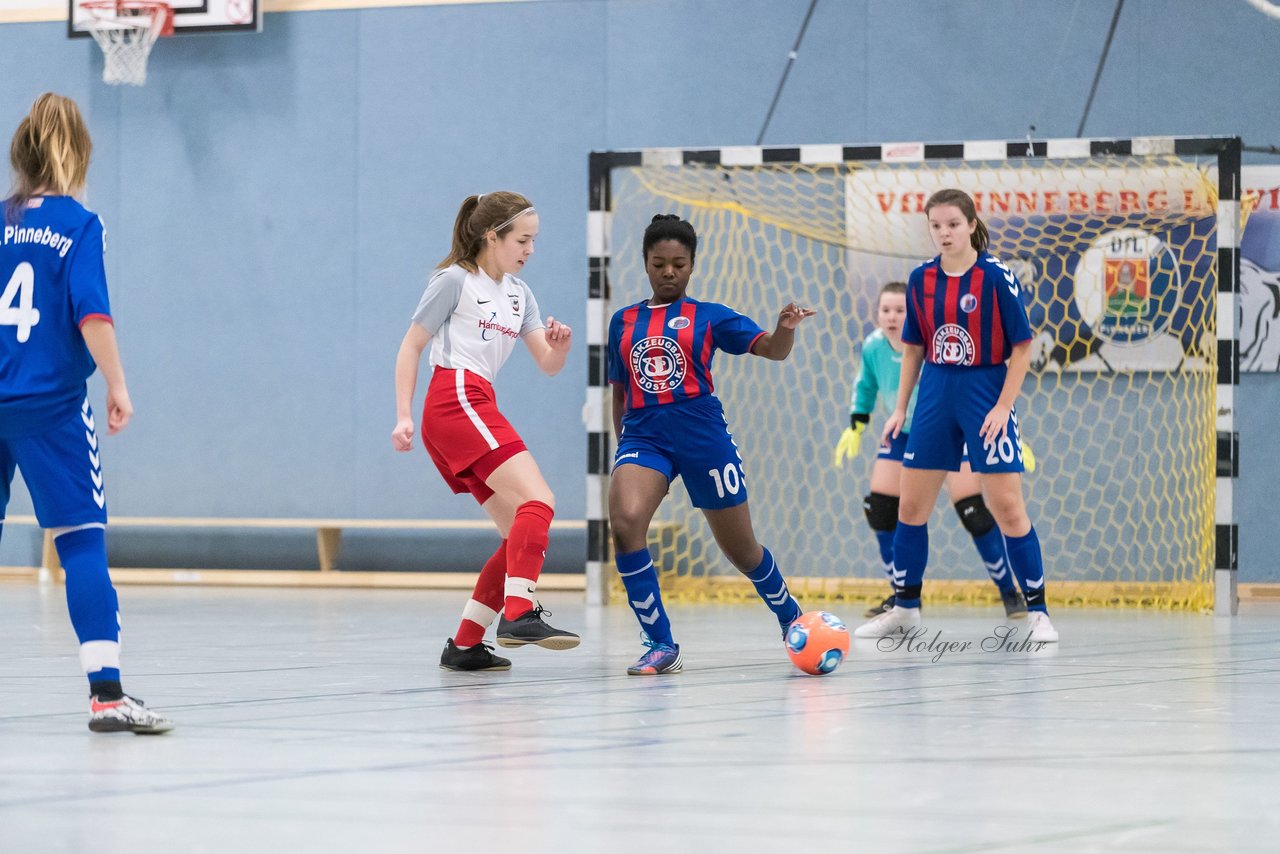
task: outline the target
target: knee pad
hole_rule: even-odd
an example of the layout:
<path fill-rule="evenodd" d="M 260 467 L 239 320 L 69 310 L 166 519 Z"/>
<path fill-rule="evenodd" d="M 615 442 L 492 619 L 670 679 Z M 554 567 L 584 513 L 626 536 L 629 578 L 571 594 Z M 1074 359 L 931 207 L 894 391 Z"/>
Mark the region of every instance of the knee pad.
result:
<path fill-rule="evenodd" d="M 974 495 L 955 502 L 955 508 L 964 527 L 974 538 L 987 534 L 996 524 L 994 518 L 987 507 L 981 495 Z"/>
<path fill-rule="evenodd" d="M 873 492 L 864 498 L 863 507 L 870 526 L 874 531 L 891 531 L 895 529 L 898 523 L 899 497 Z"/>

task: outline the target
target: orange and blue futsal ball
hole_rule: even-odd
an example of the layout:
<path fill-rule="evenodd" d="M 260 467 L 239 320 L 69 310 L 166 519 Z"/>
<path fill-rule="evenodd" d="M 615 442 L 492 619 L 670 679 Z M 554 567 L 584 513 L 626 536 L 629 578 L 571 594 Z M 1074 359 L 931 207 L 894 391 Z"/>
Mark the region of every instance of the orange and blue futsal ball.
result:
<path fill-rule="evenodd" d="M 785 645 L 792 661 L 800 670 L 813 675 L 821 675 L 830 673 L 837 669 L 848 653 L 850 646 L 850 635 L 846 625 L 837 617 L 825 611 L 813 611 L 804 614 L 791 623 L 785 635 Z"/>

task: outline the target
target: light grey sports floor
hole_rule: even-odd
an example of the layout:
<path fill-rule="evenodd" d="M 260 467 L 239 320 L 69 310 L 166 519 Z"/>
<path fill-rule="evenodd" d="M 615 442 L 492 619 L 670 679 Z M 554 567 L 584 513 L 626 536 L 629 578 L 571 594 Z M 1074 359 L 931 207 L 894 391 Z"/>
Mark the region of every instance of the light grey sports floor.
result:
<path fill-rule="evenodd" d="M 999 623 L 991 611 L 959 608 L 925 610 L 928 639 L 974 644 L 970 651 L 882 650 L 865 641 L 832 677 L 806 677 L 791 667 L 764 606 L 673 607 L 687 671 L 667 678 L 628 678 L 623 670 L 639 651 L 634 618 L 622 608 L 586 609 L 577 594 L 545 594 L 553 624 L 582 630 L 586 641 L 574 651 L 515 650 L 510 673 L 456 674 L 437 669 L 440 646 L 453 629 L 464 596 L 457 592 L 160 588 L 121 587 L 127 691 L 172 714 L 179 728 L 167 736 L 93 735 L 86 730 L 86 698 L 60 586 L 8 581 L 0 584 L 0 852 L 538 852 L 973 851 L 1280 851 L 1280 607 L 1253 606 L 1233 620 L 1182 614 L 1058 610 L 1061 647 L 1037 654 L 980 647 Z M 853 624 L 858 608 L 831 608 Z"/>

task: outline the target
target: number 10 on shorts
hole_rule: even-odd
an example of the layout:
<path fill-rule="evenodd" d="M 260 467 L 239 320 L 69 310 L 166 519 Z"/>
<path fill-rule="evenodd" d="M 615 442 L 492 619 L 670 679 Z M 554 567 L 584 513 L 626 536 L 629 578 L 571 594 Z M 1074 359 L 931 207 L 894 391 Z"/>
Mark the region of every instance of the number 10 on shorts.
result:
<path fill-rule="evenodd" d="M 745 477 L 737 463 L 729 463 L 722 470 L 715 468 L 708 470 L 708 474 L 714 481 L 718 497 L 723 498 L 727 495 L 737 495 Z"/>

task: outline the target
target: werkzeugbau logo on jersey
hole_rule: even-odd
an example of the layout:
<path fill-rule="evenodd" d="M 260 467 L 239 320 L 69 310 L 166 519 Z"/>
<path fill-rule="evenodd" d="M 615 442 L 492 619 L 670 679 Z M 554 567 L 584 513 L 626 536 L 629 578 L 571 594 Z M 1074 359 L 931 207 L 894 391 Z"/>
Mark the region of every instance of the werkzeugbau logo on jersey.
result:
<path fill-rule="evenodd" d="M 632 346 L 629 360 L 633 375 L 638 385 L 646 392 L 654 394 L 666 392 L 678 387 L 683 383 L 687 370 L 687 359 L 675 340 L 661 336 L 644 338 Z"/>
<path fill-rule="evenodd" d="M 949 365 L 973 365 L 975 358 L 975 348 L 973 340 L 965 328 L 956 324 L 943 324 L 934 334 L 932 344 L 935 363 Z"/>

